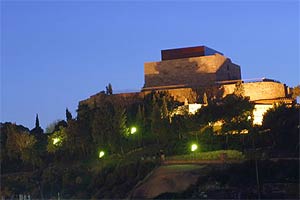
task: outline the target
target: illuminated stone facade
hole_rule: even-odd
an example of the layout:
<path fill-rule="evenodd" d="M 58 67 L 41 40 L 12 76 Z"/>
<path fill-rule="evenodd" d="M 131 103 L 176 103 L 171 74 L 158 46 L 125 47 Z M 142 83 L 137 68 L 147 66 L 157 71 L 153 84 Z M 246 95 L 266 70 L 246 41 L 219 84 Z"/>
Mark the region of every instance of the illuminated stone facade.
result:
<path fill-rule="evenodd" d="M 144 68 L 145 84 L 143 90 L 164 89 L 172 87 L 192 87 L 214 85 L 216 81 L 235 80 L 241 80 L 241 72 L 239 66 L 231 62 L 231 60 L 213 50 L 209 54 L 204 52 L 201 54 L 194 54 L 193 57 L 184 58 L 180 55 L 173 55 L 172 59 L 168 60 L 164 60 L 157 62 L 148 62 L 144 64 Z M 174 50 L 169 50 L 170 52 L 174 51 L 176 52 L 182 49 L 176 49 Z M 205 49 L 206 47 L 200 45 L 199 49 Z M 185 51 L 189 51 L 189 48 L 182 48 L 187 50 Z M 196 48 L 198 47 L 192 47 L 191 49 Z"/>

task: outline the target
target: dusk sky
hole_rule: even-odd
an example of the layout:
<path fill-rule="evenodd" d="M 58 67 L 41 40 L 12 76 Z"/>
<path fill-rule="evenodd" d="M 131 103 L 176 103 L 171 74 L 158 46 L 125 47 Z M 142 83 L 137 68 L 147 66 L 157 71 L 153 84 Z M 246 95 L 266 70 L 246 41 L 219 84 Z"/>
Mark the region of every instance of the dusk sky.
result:
<path fill-rule="evenodd" d="M 281 1 L 251 1 L 247 2 L 229 1 L 220 2 L 216 1 L 203 2 L 189 1 L 162 1 L 140 2 L 134 1 L 122 2 L 114 1 L 110 2 L 98 1 L 1 1 L 1 122 L 9 121 L 24 125 L 30 129 L 34 127 L 36 113 L 38 113 L 42 129 L 57 119 L 65 119 L 65 110 L 67 106 L 75 118 L 78 102 L 104 89 L 108 82 L 112 84 L 114 92 L 140 91 L 144 83 L 143 68 L 144 62 L 160 61 L 160 50 L 165 49 L 204 45 L 221 52 L 235 63 L 241 66 L 243 79 L 267 77 L 285 83 L 289 86 L 293 87 L 299 84 L 299 1 Z"/>

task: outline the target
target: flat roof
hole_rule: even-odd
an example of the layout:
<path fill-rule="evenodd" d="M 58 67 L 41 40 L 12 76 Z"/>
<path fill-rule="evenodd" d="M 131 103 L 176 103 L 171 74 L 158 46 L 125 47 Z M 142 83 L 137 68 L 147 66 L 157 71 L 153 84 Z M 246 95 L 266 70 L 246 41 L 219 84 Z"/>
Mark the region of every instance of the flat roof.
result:
<path fill-rule="evenodd" d="M 213 55 L 216 53 L 223 55 L 223 54 L 213 49 L 209 48 L 205 46 L 195 46 L 193 47 L 188 47 L 171 49 L 161 50 L 161 59 L 164 60 L 180 59 L 182 58 L 197 57 L 202 56 Z"/>

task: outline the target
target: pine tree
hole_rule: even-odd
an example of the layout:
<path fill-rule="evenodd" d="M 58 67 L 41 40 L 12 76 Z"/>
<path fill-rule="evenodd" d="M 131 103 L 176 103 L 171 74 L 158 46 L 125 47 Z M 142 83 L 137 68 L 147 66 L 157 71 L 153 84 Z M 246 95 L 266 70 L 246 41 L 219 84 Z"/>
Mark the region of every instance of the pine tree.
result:
<path fill-rule="evenodd" d="M 40 126 L 38 115 L 37 113 L 36 116 L 35 128 L 39 128 Z"/>
<path fill-rule="evenodd" d="M 123 144 L 123 140 L 125 136 L 126 136 L 129 134 L 129 130 L 127 126 L 127 119 L 126 110 L 127 109 L 119 107 L 121 108 L 116 108 L 115 113 L 116 111 L 114 118 L 114 130 L 115 134 L 114 141 L 112 141 L 114 149 L 120 150 L 121 153 L 124 154 Z"/>
<path fill-rule="evenodd" d="M 112 95 L 113 93 L 113 91 L 111 83 L 109 83 L 107 87 L 106 85 L 106 94 L 108 95 Z"/>
<path fill-rule="evenodd" d="M 153 133 L 156 137 L 158 145 L 159 143 L 159 139 L 161 126 L 160 121 L 161 123 L 161 115 L 159 107 L 157 103 L 156 103 L 153 108 L 152 110 L 151 117 L 151 129 L 152 135 Z"/>
<path fill-rule="evenodd" d="M 138 109 L 136 116 L 136 123 L 138 127 L 139 131 L 138 135 L 139 141 L 139 145 L 143 145 L 143 143 L 142 139 L 143 135 L 142 135 L 144 130 L 145 122 L 144 110 L 142 105 L 140 105 L 139 104 Z"/>
<path fill-rule="evenodd" d="M 168 110 L 167 105 L 166 98 L 167 97 L 163 96 L 162 101 L 161 114 L 161 118 L 165 118 L 164 119 L 168 117 Z"/>
<path fill-rule="evenodd" d="M 72 115 L 70 111 L 69 112 L 68 108 L 66 108 L 66 120 L 68 121 L 72 120 Z"/>

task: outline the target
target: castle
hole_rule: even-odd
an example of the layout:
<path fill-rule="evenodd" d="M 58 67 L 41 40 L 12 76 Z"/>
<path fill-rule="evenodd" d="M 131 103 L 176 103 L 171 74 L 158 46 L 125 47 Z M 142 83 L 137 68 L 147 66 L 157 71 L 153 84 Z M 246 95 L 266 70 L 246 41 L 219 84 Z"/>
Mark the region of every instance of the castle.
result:
<path fill-rule="evenodd" d="M 290 97 L 292 93 L 291 89 L 284 84 L 274 80 L 264 78 L 256 80 L 242 80 L 241 73 L 241 69 L 239 65 L 235 64 L 221 53 L 205 46 L 192 47 L 162 50 L 161 53 L 161 61 L 144 63 L 144 76 L 145 82 L 143 87 L 140 92 L 116 94 L 112 96 L 119 98 L 123 98 L 123 101 L 128 103 L 141 100 L 144 96 L 152 91 L 166 91 L 172 95 L 174 99 L 189 106 L 189 112 L 193 113 L 201 107 L 201 99 L 205 93 L 209 99 L 224 97 L 234 92 L 237 83 L 241 83 L 244 90 L 244 96 L 248 96 L 255 105 L 254 114 L 254 124 L 260 125 L 262 122 L 263 114 L 276 103 L 283 102 L 290 104 L 296 101 Z M 101 97 L 104 93 L 99 93 L 85 100 L 81 101 L 80 104 L 86 104 L 90 105 L 94 102 L 100 101 Z"/>

